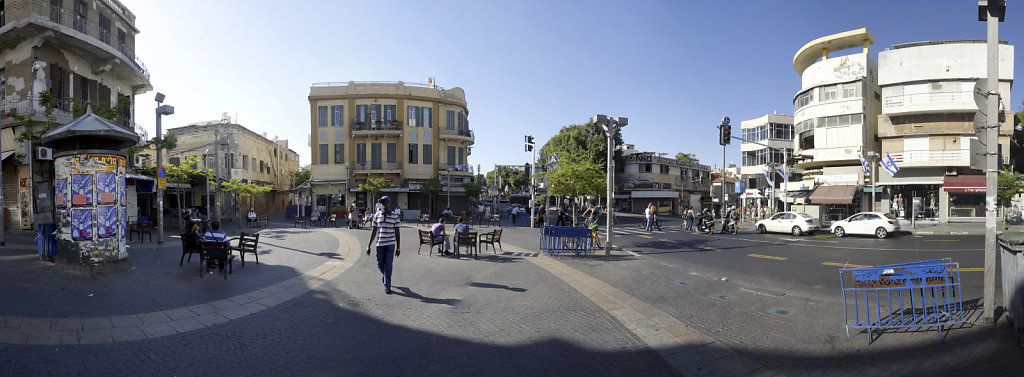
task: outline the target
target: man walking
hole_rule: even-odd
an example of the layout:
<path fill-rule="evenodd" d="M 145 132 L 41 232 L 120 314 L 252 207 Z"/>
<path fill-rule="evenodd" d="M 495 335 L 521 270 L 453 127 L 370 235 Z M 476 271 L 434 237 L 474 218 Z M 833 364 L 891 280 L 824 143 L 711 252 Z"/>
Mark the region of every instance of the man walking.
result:
<path fill-rule="evenodd" d="M 382 279 L 385 289 L 385 294 L 391 294 L 391 283 L 394 257 L 400 256 L 400 222 L 397 213 L 391 209 L 389 196 L 383 196 L 377 201 L 381 206 L 373 217 L 372 224 L 372 229 L 368 246 L 366 250 L 367 255 L 370 255 L 375 237 L 377 240 L 376 248 L 377 254 L 377 265 L 382 274 Z"/>

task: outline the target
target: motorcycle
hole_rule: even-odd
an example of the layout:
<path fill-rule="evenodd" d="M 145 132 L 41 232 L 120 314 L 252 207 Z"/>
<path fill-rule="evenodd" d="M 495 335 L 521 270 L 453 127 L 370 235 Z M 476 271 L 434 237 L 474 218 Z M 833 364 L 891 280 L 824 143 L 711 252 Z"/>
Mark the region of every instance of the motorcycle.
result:
<path fill-rule="evenodd" d="M 714 234 L 715 229 L 714 220 L 708 217 L 704 217 L 699 220 L 698 227 L 698 233 Z"/>
<path fill-rule="evenodd" d="M 730 219 L 727 224 L 723 227 L 723 233 L 731 233 L 734 235 L 738 234 L 738 230 L 739 226 L 738 222 L 734 219 Z"/>

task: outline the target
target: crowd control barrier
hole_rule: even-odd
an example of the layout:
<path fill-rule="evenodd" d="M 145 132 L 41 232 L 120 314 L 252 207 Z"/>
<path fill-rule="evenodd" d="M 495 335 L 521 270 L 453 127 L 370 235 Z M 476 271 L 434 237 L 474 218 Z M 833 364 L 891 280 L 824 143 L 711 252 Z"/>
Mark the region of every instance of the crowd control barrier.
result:
<path fill-rule="evenodd" d="M 39 257 L 41 261 L 54 261 L 54 256 L 56 252 L 56 240 L 55 233 L 57 226 L 53 223 L 41 223 L 37 225 L 37 236 L 36 238 Z"/>
<path fill-rule="evenodd" d="M 947 258 L 909 263 L 860 268 L 847 268 L 840 271 L 846 326 L 848 333 L 850 328 L 863 328 L 868 330 L 869 342 L 874 340 L 872 332 L 875 329 L 917 328 L 937 327 L 940 339 L 944 336 L 943 327 L 963 323 L 965 317 L 962 306 L 959 265 Z"/>
<path fill-rule="evenodd" d="M 541 229 L 540 244 L 540 249 L 550 255 L 557 256 L 570 253 L 577 255 L 581 255 L 585 257 L 595 246 L 593 233 L 591 229 L 580 227 L 570 227 L 546 226 Z"/>

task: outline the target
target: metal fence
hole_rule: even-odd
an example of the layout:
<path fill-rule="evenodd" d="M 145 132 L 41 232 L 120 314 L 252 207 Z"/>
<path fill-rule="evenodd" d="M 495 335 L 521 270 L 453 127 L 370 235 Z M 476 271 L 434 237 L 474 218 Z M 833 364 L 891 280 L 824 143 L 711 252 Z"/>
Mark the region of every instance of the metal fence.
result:
<path fill-rule="evenodd" d="M 585 256 L 595 248 L 596 244 L 596 239 L 591 229 L 580 227 L 546 226 L 542 228 L 539 241 L 541 250 L 551 255 L 572 254 Z"/>

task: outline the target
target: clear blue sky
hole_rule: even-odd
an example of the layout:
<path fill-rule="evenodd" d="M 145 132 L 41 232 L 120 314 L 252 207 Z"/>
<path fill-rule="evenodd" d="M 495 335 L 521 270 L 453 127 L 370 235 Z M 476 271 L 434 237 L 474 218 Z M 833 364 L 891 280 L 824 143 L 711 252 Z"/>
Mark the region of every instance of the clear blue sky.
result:
<path fill-rule="evenodd" d="M 595 113 L 629 117 L 631 123 L 623 131 L 625 141 L 647 151 L 695 153 L 705 165 L 722 164 L 716 126 L 724 115 L 737 123 L 769 113 L 792 114 L 792 98 L 801 85 L 791 63 L 794 53 L 807 42 L 826 35 L 866 27 L 876 39 L 872 56 L 894 44 L 928 40 L 985 39 L 985 23 L 977 21 L 977 0 L 818 2 L 776 1 L 442 1 L 312 1 L 284 2 L 227 0 L 158 2 L 145 0 L 122 0 L 137 16 L 137 51 L 152 73 L 153 92 L 137 97 L 136 118 L 153 133 L 153 93 L 163 92 L 177 113 L 164 119 L 165 128 L 218 118 L 225 111 L 254 131 L 288 139 L 304 165 L 310 163 L 308 91 L 311 83 L 325 81 L 395 81 L 424 82 L 431 76 L 442 86 L 464 88 L 477 141 L 468 162 L 489 171 L 496 164 L 517 164 L 530 160 L 520 141 L 529 133 L 542 145 L 564 125 L 584 122 Z M 1016 45 L 1024 34 L 1024 4 L 1009 2 L 1006 19 L 1000 26 L 1000 38 Z M 1023 96 L 1017 84 L 1011 96 L 1013 110 L 1019 110 Z M 728 147 L 727 161 L 739 163 L 738 144 Z"/>

